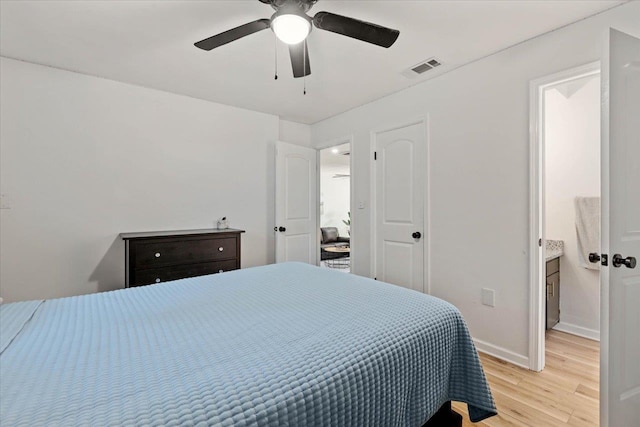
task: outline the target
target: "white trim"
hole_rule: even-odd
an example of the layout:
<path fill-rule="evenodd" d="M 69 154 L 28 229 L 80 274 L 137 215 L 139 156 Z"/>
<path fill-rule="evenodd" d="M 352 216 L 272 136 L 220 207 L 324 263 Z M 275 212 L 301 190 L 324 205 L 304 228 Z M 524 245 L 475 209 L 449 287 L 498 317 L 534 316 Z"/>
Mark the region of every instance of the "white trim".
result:
<path fill-rule="evenodd" d="M 348 143 L 353 143 L 353 135 L 347 135 L 337 138 L 333 139 L 316 144 L 313 148 L 318 150 L 323 150 L 327 148 L 330 148 Z"/>
<path fill-rule="evenodd" d="M 600 331 L 595 330 L 564 322 L 560 322 L 554 326 L 553 329 L 558 331 L 567 333 L 585 338 L 596 341 L 600 341 Z"/>
<path fill-rule="evenodd" d="M 374 157 L 376 150 L 376 133 L 373 131 L 370 132 L 370 149 L 369 153 L 370 175 L 370 185 L 369 210 L 370 232 L 370 269 L 369 273 L 371 278 L 376 279 L 376 253 L 375 248 L 377 235 L 376 218 L 375 212 L 376 206 L 376 161 L 374 161 Z"/>
<path fill-rule="evenodd" d="M 320 169 L 321 165 L 320 160 L 320 151 L 326 149 L 345 144 L 349 144 L 350 159 L 350 206 L 351 218 L 353 218 L 356 206 L 355 191 L 354 154 L 353 150 L 354 146 L 353 135 L 343 137 L 334 139 L 320 143 L 313 147 L 318 151 L 316 169 L 318 174 L 317 185 L 317 228 L 317 241 L 321 242 L 321 236 L 320 225 L 321 221 L 320 212 Z M 350 273 L 354 274 L 354 240 L 353 223 L 350 228 L 351 229 L 350 240 L 349 244 L 351 249 L 350 252 Z M 317 265 L 320 266 L 321 251 L 318 243 L 318 248 L 316 256 Z"/>
<path fill-rule="evenodd" d="M 529 295 L 529 370 L 540 371 L 545 367 L 545 327 L 544 298 L 544 249 L 546 242 L 545 233 L 544 174 L 542 168 L 544 164 L 544 123 L 542 119 L 544 115 L 544 92 L 548 87 L 561 83 L 600 73 L 600 62 L 597 61 L 530 81 L 530 144 L 529 181 L 530 185 L 529 238 L 529 266 L 530 270 Z M 542 246 L 538 244 L 538 239 L 542 239 Z"/>
<path fill-rule="evenodd" d="M 543 146 L 538 139 L 543 135 L 542 129 L 543 105 L 541 101 L 542 90 L 540 87 L 544 82 L 537 80 L 530 83 L 530 210 L 530 240 L 529 244 L 530 250 L 529 341 L 529 370 L 540 371 L 544 368 L 545 360 L 544 335 L 539 332 L 544 329 L 544 321 L 541 315 L 544 303 L 544 296 L 538 284 L 541 280 L 541 267 L 544 256 L 542 248 L 546 243 L 544 236 L 544 217 L 542 213 L 542 196 L 544 192 L 544 183 L 540 171 L 543 155 L 542 151 Z"/>
<path fill-rule="evenodd" d="M 423 199 L 423 233 L 425 236 L 423 240 L 423 277 L 422 292 L 430 295 L 431 287 L 431 274 L 430 267 L 431 243 L 430 198 L 431 194 L 430 189 L 431 178 L 430 157 L 430 143 L 429 114 L 422 116 L 418 116 L 403 122 L 372 129 L 370 132 L 370 153 L 369 153 L 371 165 L 370 172 L 370 214 L 371 238 L 370 251 L 371 255 L 370 262 L 370 277 L 374 279 L 377 275 L 376 270 L 376 240 L 377 236 L 376 221 L 376 161 L 374 161 L 374 154 L 377 149 L 377 135 L 381 133 L 387 132 L 417 124 L 422 124 L 425 132 L 424 163 L 425 167 L 421 170 L 426 171 L 423 177 L 423 181 L 425 192 Z"/>
<path fill-rule="evenodd" d="M 424 249 L 424 280 L 423 291 L 428 294 L 431 295 L 431 236 L 431 177 L 431 161 L 430 125 L 430 116 L 427 114 L 424 120 L 425 142 L 425 166 L 423 170 L 425 171 L 424 180 L 423 184 L 425 188 L 424 201 L 424 232 L 425 236 Z"/>
<path fill-rule="evenodd" d="M 530 362 L 528 357 L 515 353 L 509 350 L 483 341 L 475 338 L 473 338 L 474 343 L 478 351 L 487 354 L 515 365 L 529 370 Z"/>

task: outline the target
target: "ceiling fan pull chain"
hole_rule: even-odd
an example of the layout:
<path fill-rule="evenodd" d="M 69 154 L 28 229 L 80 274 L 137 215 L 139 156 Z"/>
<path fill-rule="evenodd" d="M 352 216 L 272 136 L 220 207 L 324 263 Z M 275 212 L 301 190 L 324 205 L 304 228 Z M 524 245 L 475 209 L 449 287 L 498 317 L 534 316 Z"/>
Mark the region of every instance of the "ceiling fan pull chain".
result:
<path fill-rule="evenodd" d="M 275 61 L 275 75 L 274 80 L 277 80 L 278 78 L 278 55 L 277 38 L 274 33 L 274 35 Z"/>
<path fill-rule="evenodd" d="M 306 89 L 307 66 L 306 62 L 307 52 L 306 53 L 307 45 L 306 41 L 307 40 L 303 41 L 303 76 L 304 74 L 303 80 L 303 84 L 304 86 L 303 91 L 303 95 L 306 95 L 307 92 Z"/>

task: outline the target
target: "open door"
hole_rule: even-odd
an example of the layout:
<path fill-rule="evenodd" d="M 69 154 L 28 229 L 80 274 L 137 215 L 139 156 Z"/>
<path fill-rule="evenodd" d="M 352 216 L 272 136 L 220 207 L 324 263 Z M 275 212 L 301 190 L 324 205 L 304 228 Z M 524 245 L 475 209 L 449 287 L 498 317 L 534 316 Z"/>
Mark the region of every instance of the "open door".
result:
<path fill-rule="evenodd" d="M 608 35 L 607 48 L 602 63 L 602 241 L 601 252 L 608 255 L 608 266 L 601 269 L 601 427 L 623 427 L 637 425 L 640 419 L 640 269 L 635 263 L 640 254 L 640 39 L 611 29 Z"/>
<path fill-rule="evenodd" d="M 317 222 L 316 181 L 317 177 L 316 166 L 316 151 L 312 149 L 282 142 L 276 142 L 276 165 L 275 204 L 276 262 L 297 261 L 316 265 L 317 261 L 317 253 L 318 247 L 316 226 Z"/>

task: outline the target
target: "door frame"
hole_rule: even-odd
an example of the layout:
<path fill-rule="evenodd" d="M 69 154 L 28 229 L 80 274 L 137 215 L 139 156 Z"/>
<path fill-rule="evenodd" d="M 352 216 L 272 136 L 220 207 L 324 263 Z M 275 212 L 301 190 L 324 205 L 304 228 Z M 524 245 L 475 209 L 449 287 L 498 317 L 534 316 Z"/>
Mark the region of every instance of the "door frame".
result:
<path fill-rule="evenodd" d="M 530 272 L 529 285 L 529 368 L 534 371 L 543 371 L 545 364 L 545 349 L 544 276 L 544 259 L 543 255 L 546 244 L 545 225 L 545 183 L 544 168 L 545 162 L 544 119 L 544 92 L 547 88 L 563 83 L 593 75 L 599 75 L 601 71 L 600 61 L 596 61 L 587 64 L 562 71 L 530 81 L 530 139 L 529 192 L 530 196 L 529 225 L 530 234 L 529 241 L 529 268 Z"/>
<path fill-rule="evenodd" d="M 370 277 L 375 279 L 377 274 L 376 269 L 376 242 L 377 236 L 376 219 L 376 209 L 377 203 L 376 196 L 377 192 L 376 183 L 376 162 L 374 158 L 374 154 L 377 149 L 377 139 L 379 134 L 418 124 L 423 124 L 425 146 L 423 160 L 425 167 L 423 171 L 424 196 L 423 199 L 423 249 L 423 276 L 422 293 L 431 294 L 431 268 L 430 270 L 431 237 L 430 208 L 431 204 L 430 195 L 431 172 L 430 161 L 431 157 L 430 152 L 430 139 L 429 114 L 425 115 L 415 116 L 408 120 L 394 123 L 375 128 L 370 131 L 370 150 L 369 154 L 370 162 L 370 231 L 371 238 L 370 251 Z"/>
<path fill-rule="evenodd" d="M 321 256 L 320 242 L 322 237 L 320 229 L 321 225 L 320 204 L 321 181 L 320 176 L 321 169 L 320 155 L 320 151 L 337 146 L 346 144 L 350 144 L 350 162 L 349 166 L 350 170 L 350 208 L 352 223 L 350 227 L 351 232 L 349 245 L 350 247 L 350 273 L 354 273 L 354 236 L 353 219 L 356 206 L 355 200 L 354 169 L 354 150 L 353 135 L 348 135 L 317 144 L 313 147 L 317 150 L 316 162 L 317 178 L 317 186 L 316 193 L 317 225 L 316 225 L 318 248 L 316 256 L 316 265 L 320 266 Z"/>

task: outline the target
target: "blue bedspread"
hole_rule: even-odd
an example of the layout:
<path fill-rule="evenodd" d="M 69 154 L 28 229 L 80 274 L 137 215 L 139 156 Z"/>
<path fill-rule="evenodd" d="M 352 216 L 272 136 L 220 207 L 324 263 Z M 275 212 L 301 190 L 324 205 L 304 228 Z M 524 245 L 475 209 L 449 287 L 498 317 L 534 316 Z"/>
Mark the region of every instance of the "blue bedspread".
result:
<path fill-rule="evenodd" d="M 460 313 L 452 305 L 430 296 L 356 276 L 295 263 L 249 269 L 112 292 L 52 300 L 1 305 L 1 343 L 7 343 L 0 356 L 0 422 L 1 426 L 206 425 L 237 426 L 421 426 L 447 399 L 468 402 L 472 419 L 479 420 L 496 412 L 475 348 Z"/>

